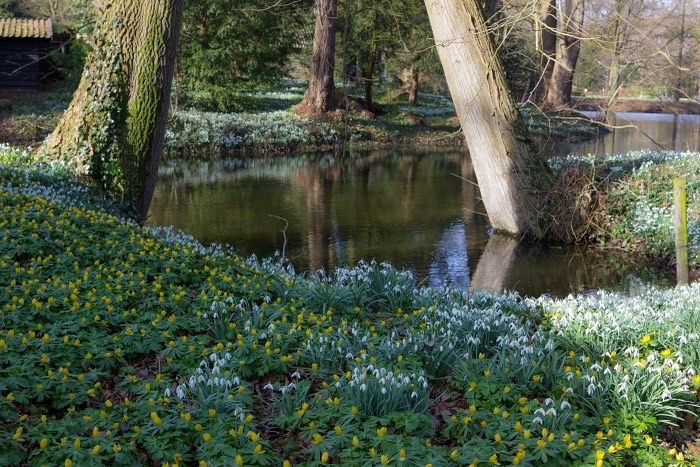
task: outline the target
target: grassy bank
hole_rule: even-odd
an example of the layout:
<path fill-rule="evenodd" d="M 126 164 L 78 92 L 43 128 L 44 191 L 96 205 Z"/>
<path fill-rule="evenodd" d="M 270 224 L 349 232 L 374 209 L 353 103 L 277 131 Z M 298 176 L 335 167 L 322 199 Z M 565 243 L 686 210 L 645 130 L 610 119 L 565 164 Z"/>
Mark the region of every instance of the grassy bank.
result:
<path fill-rule="evenodd" d="M 380 91 L 377 96 L 378 108 L 375 113 L 341 110 L 321 118 L 301 118 L 294 113 L 293 106 L 301 100 L 305 91 L 303 83 L 283 80 L 275 91 L 250 91 L 240 96 L 249 111 L 230 113 L 205 112 L 191 109 L 176 109 L 169 124 L 166 139 L 169 158 L 203 157 L 216 158 L 230 154 L 283 153 L 290 154 L 314 151 L 368 149 L 395 146 L 430 147 L 463 145 L 464 139 L 451 101 L 443 96 L 432 94 L 420 94 L 419 105 L 410 106 L 402 96 L 396 97 Z M 0 141 L 17 146 L 38 146 L 54 127 L 70 99 L 70 93 L 64 90 L 55 93 L 0 94 Z M 541 140 L 588 139 L 603 131 L 602 126 L 574 113 L 543 113 L 529 107 L 521 109 L 533 136 Z"/>
<path fill-rule="evenodd" d="M 65 465 L 464 465 L 697 465 L 697 415 L 700 390 L 700 291 L 698 284 L 667 291 L 649 290 L 631 298 L 609 294 L 554 300 L 415 287 L 411 276 L 382 264 L 362 264 L 330 274 L 298 275 L 272 260 L 243 259 L 221 247 L 204 248 L 188 236 L 158 229 L 141 229 L 115 214 L 109 201 L 79 186 L 60 168 L 37 165 L 29 155 L 3 148 L 0 169 L 0 362 L 0 464 Z"/>

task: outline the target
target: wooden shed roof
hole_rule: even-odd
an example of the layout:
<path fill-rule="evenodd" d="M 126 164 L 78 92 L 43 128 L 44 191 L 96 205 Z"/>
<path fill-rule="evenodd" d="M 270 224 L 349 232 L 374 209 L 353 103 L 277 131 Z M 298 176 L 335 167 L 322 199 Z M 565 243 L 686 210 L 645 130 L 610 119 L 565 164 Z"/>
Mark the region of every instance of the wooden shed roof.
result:
<path fill-rule="evenodd" d="M 51 39 L 53 35 L 51 19 L 36 19 L 14 18 L 0 18 L 0 38 L 24 38 L 47 39 Z"/>

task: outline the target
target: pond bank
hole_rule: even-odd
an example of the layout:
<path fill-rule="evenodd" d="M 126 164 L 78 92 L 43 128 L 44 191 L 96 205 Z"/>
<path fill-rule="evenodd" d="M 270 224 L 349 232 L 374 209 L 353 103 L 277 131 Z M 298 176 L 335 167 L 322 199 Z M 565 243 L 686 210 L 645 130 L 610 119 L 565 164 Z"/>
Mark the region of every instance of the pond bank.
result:
<path fill-rule="evenodd" d="M 436 94 L 420 94 L 420 105 L 412 106 L 400 100 L 380 101 L 377 113 L 338 111 L 322 118 L 301 118 L 292 111 L 292 106 L 302 98 L 304 89 L 296 86 L 277 91 L 251 93 L 251 105 L 265 109 L 246 112 L 224 113 L 179 109 L 175 112 L 169 124 L 166 140 L 168 158 L 220 158 L 228 155 L 281 154 L 298 154 L 317 151 L 343 152 L 347 150 L 372 149 L 391 147 L 452 147 L 464 145 L 464 139 L 450 99 Z M 52 130 L 70 100 L 70 93 L 64 90 L 55 92 L 13 93 L 0 93 L 0 141 L 14 146 L 37 147 Z M 532 107 L 522 107 L 522 112 L 532 137 L 539 141 L 587 140 L 607 132 L 603 126 L 575 112 L 541 112 Z"/>
<path fill-rule="evenodd" d="M 694 100 L 684 99 L 678 102 L 668 99 L 663 100 L 659 99 L 645 99 L 623 98 L 617 99 L 609 106 L 607 99 L 587 98 L 579 98 L 574 98 L 574 108 L 583 111 L 597 111 L 606 110 L 614 112 L 660 113 L 697 115 L 700 114 L 700 103 Z"/>

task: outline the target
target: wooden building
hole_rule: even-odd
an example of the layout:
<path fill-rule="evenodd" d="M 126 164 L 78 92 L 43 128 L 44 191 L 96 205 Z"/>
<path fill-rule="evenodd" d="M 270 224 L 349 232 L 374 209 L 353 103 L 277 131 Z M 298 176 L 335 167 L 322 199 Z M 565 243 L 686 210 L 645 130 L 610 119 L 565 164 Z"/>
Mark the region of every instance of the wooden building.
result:
<path fill-rule="evenodd" d="M 0 89 L 31 90 L 38 89 L 42 78 L 42 74 L 46 68 L 45 57 L 49 50 L 53 35 L 51 19 L 0 18 Z"/>

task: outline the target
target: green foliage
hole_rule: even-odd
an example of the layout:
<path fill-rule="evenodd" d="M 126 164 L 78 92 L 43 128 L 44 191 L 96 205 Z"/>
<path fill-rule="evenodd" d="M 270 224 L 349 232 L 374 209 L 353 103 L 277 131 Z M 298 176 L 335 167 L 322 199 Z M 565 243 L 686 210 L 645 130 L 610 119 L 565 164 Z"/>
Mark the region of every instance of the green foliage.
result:
<path fill-rule="evenodd" d="M 309 2 L 285 1 L 273 3 L 262 0 L 249 0 L 235 3 L 233 10 L 230 2 L 220 0 L 190 1 L 186 5 L 179 55 L 176 90 L 186 105 L 193 105 L 201 109 L 230 110 L 241 108 L 239 89 L 272 83 L 285 75 L 285 68 L 291 55 L 307 37 L 310 20 Z"/>
<path fill-rule="evenodd" d="M 686 412 L 698 412 L 700 315 L 700 287 L 696 285 L 629 298 L 611 294 L 538 300 L 449 289 L 415 288 L 410 274 L 375 262 L 312 277 L 295 274 L 272 259 L 261 261 L 237 257 L 221 246 L 203 247 L 190 237 L 164 229 L 143 229 L 115 214 L 110 201 L 76 184 L 66 167 L 38 165 L 34 155 L 2 147 L 0 170 L 0 412 L 0 458 L 3 463 L 56 465 L 174 463 L 181 465 L 280 465 L 286 459 L 297 465 L 341 464 L 348 465 L 467 465 L 480 462 L 522 465 L 668 465 L 692 465 L 695 460 L 679 446 L 663 448 L 661 424 L 675 425 Z"/>

